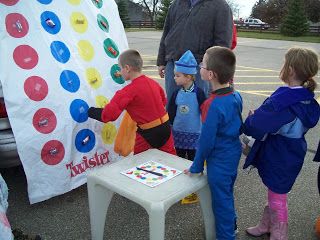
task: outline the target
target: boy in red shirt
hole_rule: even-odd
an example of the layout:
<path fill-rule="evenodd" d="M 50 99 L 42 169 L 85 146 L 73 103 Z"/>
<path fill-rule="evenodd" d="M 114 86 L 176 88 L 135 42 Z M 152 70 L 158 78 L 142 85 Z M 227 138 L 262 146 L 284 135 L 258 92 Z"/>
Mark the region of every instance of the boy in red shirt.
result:
<path fill-rule="evenodd" d="M 102 122 L 107 122 L 116 120 L 125 109 L 131 117 L 137 124 L 138 130 L 137 128 L 134 150 L 134 154 L 136 154 L 147 150 L 151 148 L 155 148 L 172 154 L 176 154 L 168 115 L 165 109 L 165 107 L 167 100 L 164 92 L 161 86 L 155 81 L 142 74 L 143 61 L 138 51 L 130 49 L 121 53 L 118 60 L 122 76 L 126 81 L 131 80 L 131 83 L 126 86 L 122 89 L 116 92 L 114 96 L 108 104 L 103 108 L 90 107 L 88 111 L 88 116 Z"/>

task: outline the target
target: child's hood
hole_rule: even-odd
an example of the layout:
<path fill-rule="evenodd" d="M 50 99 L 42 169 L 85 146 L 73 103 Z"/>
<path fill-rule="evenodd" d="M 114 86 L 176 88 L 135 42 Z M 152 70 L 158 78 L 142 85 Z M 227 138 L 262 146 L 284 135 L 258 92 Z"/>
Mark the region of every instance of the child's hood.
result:
<path fill-rule="evenodd" d="M 281 87 L 269 98 L 272 102 L 273 106 L 276 110 L 280 111 L 285 108 L 289 107 L 292 112 L 300 119 L 305 127 L 310 128 L 314 127 L 317 123 L 319 119 L 320 115 L 320 106 L 314 98 L 314 93 L 305 88 L 292 89 L 287 87 Z"/>

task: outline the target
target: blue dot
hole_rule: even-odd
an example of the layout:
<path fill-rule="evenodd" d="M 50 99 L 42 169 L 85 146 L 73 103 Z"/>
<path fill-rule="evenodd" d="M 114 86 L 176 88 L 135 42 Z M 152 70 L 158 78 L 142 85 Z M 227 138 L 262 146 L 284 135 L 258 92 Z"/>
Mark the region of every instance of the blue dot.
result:
<path fill-rule="evenodd" d="M 79 91 L 78 90 L 80 86 L 80 80 L 77 74 L 74 72 L 70 70 L 65 70 L 61 73 L 60 78 L 60 83 L 64 89 L 68 91 L 73 93 L 77 91 Z"/>
<path fill-rule="evenodd" d="M 55 42 L 52 42 L 50 47 L 51 51 L 51 52 L 53 56 L 58 62 L 65 63 L 70 59 L 70 52 L 67 46 L 62 42 L 58 41 L 53 41 Z"/>
<path fill-rule="evenodd" d="M 81 129 L 77 134 L 75 138 L 75 145 L 77 150 L 82 153 L 86 153 L 92 150 L 95 145 L 95 135 L 91 130 L 87 129 Z"/>
<path fill-rule="evenodd" d="M 51 0 L 38 0 L 39 3 L 46 4 L 46 5 L 51 3 L 53 1 Z"/>
<path fill-rule="evenodd" d="M 80 123 L 85 122 L 88 118 L 88 114 L 87 114 L 89 107 L 87 103 L 84 100 L 80 99 L 76 99 L 74 100 L 73 100 L 70 106 L 70 113 L 72 117 L 76 122 Z"/>
<path fill-rule="evenodd" d="M 49 33 L 51 34 L 55 34 L 59 32 L 61 28 L 61 24 L 59 19 L 57 15 L 52 12 L 48 11 L 46 11 L 42 13 L 40 17 L 42 27 Z"/>

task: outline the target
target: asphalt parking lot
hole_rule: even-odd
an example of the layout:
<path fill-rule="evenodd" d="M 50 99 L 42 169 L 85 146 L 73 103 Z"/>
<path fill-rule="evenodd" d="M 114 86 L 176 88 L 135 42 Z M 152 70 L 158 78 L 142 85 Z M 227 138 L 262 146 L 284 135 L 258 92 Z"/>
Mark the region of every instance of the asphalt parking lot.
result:
<path fill-rule="evenodd" d="M 9 195 L 9 207 L 7 215 L 13 228 L 19 228 L 26 232 L 40 234 L 44 239 L 53 240 L 61 240 L 90 239 L 90 225 L 87 195 L 87 190 L 85 185 L 70 192 L 43 202 L 32 205 L 28 203 L 26 182 L 22 169 L 1 170 L 10 190 Z M 235 77 L 235 87 L 241 93 L 244 103 L 243 117 L 245 117 L 249 110 L 258 107 L 281 83 L 278 77 L 286 49 L 297 45 L 310 47 L 320 53 L 320 44 L 316 44 L 239 38 L 235 52 L 237 56 L 237 69 Z M 320 124 L 307 134 L 308 148 L 309 148 L 302 171 L 289 195 L 289 240 L 315 240 L 316 238 L 313 232 L 313 225 L 316 217 L 320 215 L 320 198 L 317 192 L 316 183 L 316 175 L 319 164 L 312 162 L 314 151 L 318 142 L 320 133 Z M 115 195 L 110 205 L 107 217 L 108 221 L 105 228 L 105 239 L 116 240 L 148 239 L 148 216 L 143 208 L 119 195 Z M 239 229 L 238 240 L 255 239 L 245 235 L 245 228 L 253 225 L 258 221 L 266 199 L 266 191 L 254 169 L 250 172 L 242 170 L 243 158 L 240 163 L 238 177 L 235 188 L 235 197 L 238 214 L 238 225 Z M 166 239 L 200 240 L 204 239 L 204 229 L 199 204 L 183 205 L 177 203 L 168 210 L 166 217 Z M 159 78 L 155 64 L 159 41 L 161 36 L 161 32 L 129 32 L 127 35 L 130 48 L 138 49 L 144 57 L 144 73 L 156 79 L 163 85 L 164 81 Z M 316 92 L 316 97 L 320 102 L 320 88 Z M 266 236 L 259 239 L 267 239 Z"/>

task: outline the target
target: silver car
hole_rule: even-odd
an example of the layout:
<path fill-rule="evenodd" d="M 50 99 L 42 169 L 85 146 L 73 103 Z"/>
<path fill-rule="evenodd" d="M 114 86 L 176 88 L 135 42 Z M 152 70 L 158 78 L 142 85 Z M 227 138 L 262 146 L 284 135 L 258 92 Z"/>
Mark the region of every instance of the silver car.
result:
<path fill-rule="evenodd" d="M 8 118 L 5 106 L 3 93 L 2 89 L 1 80 L 0 82 L 0 168 L 8 168 L 21 165 L 14 136 L 10 125 L 9 118 Z"/>

